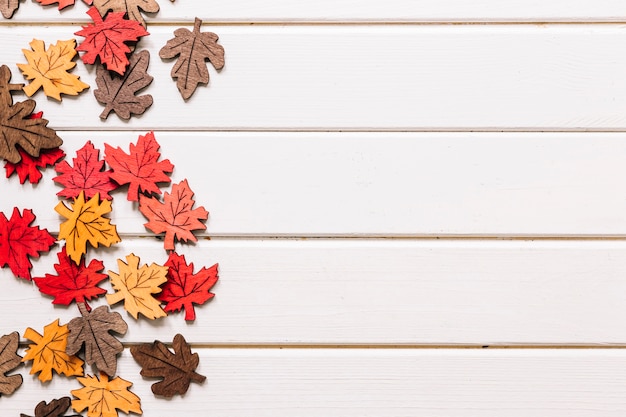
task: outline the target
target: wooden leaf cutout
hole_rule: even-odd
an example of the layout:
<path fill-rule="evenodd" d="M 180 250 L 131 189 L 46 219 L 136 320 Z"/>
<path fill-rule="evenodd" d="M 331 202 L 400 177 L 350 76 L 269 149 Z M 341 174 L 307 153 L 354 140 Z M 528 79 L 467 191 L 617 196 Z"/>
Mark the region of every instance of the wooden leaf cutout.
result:
<path fill-rule="evenodd" d="M 117 233 L 115 225 L 111 224 L 109 219 L 103 216 L 111 212 L 111 202 L 106 200 L 99 203 L 100 199 L 98 194 L 94 195 L 90 200 L 85 201 L 84 193 L 81 192 L 69 209 L 63 202 L 59 202 L 55 209 L 59 214 L 68 220 L 61 224 L 58 239 L 66 239 L 66 252 L 74 262 L 78 263 L 83 255 L 86 253 L 86 245 L 88 241 L 92 247 L 96 247 L 100 244 L 108 247 L 112 244 L 117 243 L 121 241 Z"/>
<path fill-rule="evenodd" d="M 164 246 L 166 250 L 175 250 L 174 242 L 175 238 L 179 240 L 186 241 L 190 240 L 195 242 L 198 239 L 191 233 L 195 230 L 206 230 L 206 226 L 202 221 L 208 220 L 208 211 L 203 207 L 193 208 L 195 202 L 193 199 L 194 193 L 189 187 L 186 179 L 181 182 L 173 185 L 171 194 L 166 192 L 164 193 L 163 204 L 155 198 L 151 198 L 140 195 L 139 204 L 139 211 L 149 220 L 144 226 L 156 234 L 165 233 Z"/>
<path fill-rule="evenodd" d="M 73 158 L 73 166 L 70 166 L 68 162 L 63 161 L 56 165 L 55 169 L 59 176 L 53 178 L 54 181 L 64 186 L 64 189 L 58 192 L 56 195 L 67 198 L 76 198 L 83 191 L 86 198 L 91 198 L 97 194 L 103 199 L 112 200 L 109 192 L 117 188 L 117 184 L 111 180 L 111 170 L 104 170 L 104 160 L 99 159 L 99 150 L 94 147 L 91 141 L 87 141 L 85 145 L 77 151 L 76 158 Z"/>
<path fill-rule="evenodd" d="M 68 6 L 73 5 L 75 4 L 75 0 L 35 0 L 40 4 L 45 6 L 50 5 L 57 3 L 58 3 L 58 10 L 61 10 Z M 82 1 L 88 5 L 92 5 L 92 0 L 84 0 Z"/>
<path fill-rule="evenodd" d="M 53 129 L 47 128 L 48 120 L 41 118 L 32 118 L 32 114 L 35 108 L 36 104 L 34 100 L 27 100 L 15 104 L 9 107 L 5 107 L 0 104 L 0 158 L 3 158 L 12 163 L 18 163 L 21 159 L 18 146 L 27 153 L 34 157 L 38 157 L 42 149 L 58 148 L 63 142 Z"/>
<path fill-rule="evenodd" d="M 76 95 L 90 86 L 80 81 L 80 77 L 66 72 L 77 66 L 73 59 L 76 55 L 76 41 L 72 39 L 65 41 L 58 41 L 46 50 L 44 42 L 33 38 L 30 44 L 32 50 L 22 50 L 28 62 L 27 64 L 16 64 L 27 79 L 32 81 L 23 90 L 28 96 L 32 96 L 36 91 L 43 87 L 45 95 L 57 100 L 61 100 L 60 94 Z"/>
<path fill-rule="evenodd" d="M 12 79 L 12 74 L 8 66 L 2 65 L 0 68 L 0 107 L 2 108 L 9 107 L 13 105 L 12 92 L 22 91 L 24 84 L 18 84 L 10 83 L 11 77 Z"/>
<path fill-rule="evenodd" d="M 167 267 L 160 266 L 154 263 L 149 266 L 145 264 L 139 267 L 139 258 L 133 254 L 126 256 L 127 263 L 120 259 L 118 261 L 119 274 L 109 270 L 109 275 L 112 287 L 116 292 L 106 296 L 108 303 L 111 305 L 124 300 L 124 308 L 137 320 L 139 312 L 149 319 L 153 319 L 166 316 L 166 314 L 160 305 L 160 302 L 152 295 L 161 292 L 160 285 L 167 281 Z"/>
<path fill-rule="evenodd" d="M 18 374 L 10 375 L 5 375 L 12 371 L 20 365 L 22 357 L 17 354 L 17 352 L 19 345 L 19 336 L 18 332 L 12 332 L 11 334 L 5 335 L 0 338 L 0 394 L 9 395 L 16 391 L 23 383 L 22 375 Z"/>
<path fill-rule="evenodd" d="M 77 377 L 78 381 L 85 387 L 70 392 L 78 399 L 72 400 L 72 407 L 77 413 L 87 409 L 87 417 L 118 417 L 117 409 L 127 413 L 134 412 L 132 413 L 142 414 L 140 399 L 135 394 L 128 390 L 133 384 L 119 377 L 111 379 L 105 374 L 101 373 L 100 378 L 88 375 L 84 377 Z"/>
<path fill-rule="evenodd" d="M 217 43 L 219 37 L 213 32 L 200 32 L 202 21 L 196 17 L 193 32 L 183 27 L 174 32 L 175 37 L 169 40 L 159 53 L 160 58 L 168 59 L 180 56 L 171 71 L 171 77 L 177 79 L 177 87 L 182 96 L 186 101 L 192 95 L 200 83 L 207 84 L 210 79 L 205 60 L 209 60 L 216 70 L 223 68 L 224 64 L 224 48 Z"/>
<path fill-rule="evenodd" d="M 21 185 L 27 180 L 32 184 L 36 184 L 41 180 L 42 176 L 40 169 L 44 169 L 49 166 L 53 166 L 58 161 L 66 156 L 63 150 L 59 148 L 47 149 L 41 149 L 38 157 L 32 157 L 17 145 L 17 149 L 21 159 L 18 163 L 14 164 L 7 161 L 5 163 L 6 178 L 10 178 L 15 172 L 17 174 Z M 43 112 L 39 112 L 30 116 L 32 118 L 39 119 L 43 117 Z"/>
<path fill-rule="evenodd" d="M 120 77 L 106 70 L 102 65 L 98 65 L 96 72 L 96 81 L 98 88 L 94 92 L 96 99 L 106 106 L 99 118 L 106 119 L 112 110 L 121 118 L 125 120 L 129 120 L 132 114 L 142 114 L 152 105 L 153 99 L 151 95 L 135 95 L 141 90 L 149 85 L 153 79 L 147 72 L 150 56 L 149 51 L 145 50 L 144 51 L 132 53 L 129 65 L 123 77 Z"/>
<path fill-rule="evenodd" d="M 186 394 L 191 381 L 201 383 L 207 378 L 195 372 L 199 362 L 199 357 L 197 353 L 191 353 L 190 347 L 180 333 L 174 336 L 173 345 L 174 352 L 170 351 L 165 344 L 159 341 L 149 344 L 143 344 L 131 347 L 131 353 L 135 360 L 142 366 L 141 375 L 150 378 L 161 378 L 163 380 L 152 385 L 151 389 L 154 394 L 169 397 Z"/>
<path fill-rule="evenodd" d="M 0 0 L 0 13 L 2 13 L 3 17 L 7 19 L 10 19 L 17 10 L 19 7 L 19 0 Z"/>
<path fill-rule="evenodd" d="M 63 397 L 58 399 L 54 399 L 47 403 L 44 400 L 38 403 L 35 409 L 35 417 L 81 417 L 78 415 L 74 415 L 68 416 L 64 415 L 64 414 L 70 406 L 71 402 L 70 397 Z M 21 413 L 21 417 L 31 417 L 29 416 Z"/>
<path fill-rule="evenodd" d="M 98 370 L 111 376 L 115 374 L 117 366 L 117 354 L 124 350 L 122 343 L 108 332 L 115 332 L 122 335 L 126 333 L 128 326 L 119 313 L 115 312 L 110 312 L 107 306 L 101 306 L 88 313 L 85 304 L 78 304 L 82 316 L 71 320 L 68 326 L 70 333 L 66 349 L 66 353 L 73 355 L 77 353 L 84 344 L 85 350 L 85 361 L 90 365 L 94 364 Z"/>
<path fill-rule="evenodd" d="M 44 327 L 44 332 L 43 336 L 31 328 L 27 328 L 24 334 L 24 337 L 34 342 L 27 347 L 26 352 L 22 362 L 33 361 L 30 374 L 34 374 L 40 372 L 38 377 L 43 383 L 52 379 L 52 371 L 69 376 L 83 375 L 83 361 L 77 357 L 66 354 L 67 339 L 69 334 L 68 325 L 60 326 L 58 319 Z"/>
<path fill-rule="evenodd" d="M 60 263 L 53 265 L 58 275 L 47 274 L 42 278 L 34 278 L 33 280 L 42 293 L 55 297 L 52 303 L 55 304 L 68 305 L 73 302 L 80 303 L 84 303 L 88 300 L 98 297 L 106 293 L 105 289 L 98 287 L 98 283 L 109 277 L 105 274 L 99 272 L 105 268 L 103 262 L 95 259 L 91 260 L 88 266 L 85 266 L 85 261 L 83 257 L 78 264 L 72 261 L 66 252 L 66 248 L 64 246 L 57 256 Z"/>
<path fill-rule="evenodd" d="M 137 144 L 130 144 L 130 150 L 128 154 L 118 147 L 114 148 L 105 143 L 105 160 L 112 169 L 111 178 L 120 185 L 129 184 L 127 199 L 131 201 L 138 201 L 140 192 L 151 194 L 162 194 L 158 184 L 172 182 L 167 174 L 173 172 L 174 166 L 169 160 L 158 161 L 161 155 L 159 151 L 160 146 L 157 142 L 152 131 L 144 136 L 140 135 Z"/>
<path fill-rule="evenodd" d="M 164 266 L 168 267 L 167 277 L 168 279 L 157 298 L 166 304 L 164 308 L 165 312 L 179 311 L 184 308 L 185 310 L 185 320 L 191 321 L 195 320 L 195 313 L 194 304 L 202 304 L 214 297 L 210 290 L 218 279 L 218 265 L 216 264 L 208 268 L 204 267 L 194 275 L 194 267 L 193 263 L 187 264 L 184 255 L 179 255 L 173 251 Z"/>
<path fill-rule="evenodd" d="M 0 267 L 9 266 L 11 270 L 16 277 L 22 278 L 30 280 L 31 276 L 30 270 L 32 266 L 29 258 L 38 258 L 40 252 L 47 252 L 56 241 L 52 235 L 45 229 L 41 229 L 37 226 L 31 226 L 36 217 L 30 209 L 23 209 L 23 216 L 15 206 L 10 220 L 0 211 Z"/>
<path fill-rule="evenodd" d="M 129 63 L 127 56 L 131 51 L 126 42 L 136 41 L 140 38 L 149 34 L 139 23 L 133 20 L 124 19 L 124 12 L 106 14 L 106 18 L 104 21 L 96 8 L 92 7 L 87 13 L 94 21 L 93 25 L 83 26 L 82 30 L 75 33 L 75 34 L 86 38 L 75 50 L 87 52 L 80 58 L 87 64 L 94 64 L 99 57 L 100 61 L 108 70 L 117 72 L 118 74 L 123 75 Z"/>
<path fill-rule="evenodd" d="M 154 0 L 93 0 L 93 3 L 103 17 L 109 10 L 113 12 L 122 12 L 127 14 L 129 19 L 137 21 L 143 26 L 146 27 L 146 22 L 141 14 L 140 9 L 147 13 L 157 13 L 159 10 L 159 4 Z"/>

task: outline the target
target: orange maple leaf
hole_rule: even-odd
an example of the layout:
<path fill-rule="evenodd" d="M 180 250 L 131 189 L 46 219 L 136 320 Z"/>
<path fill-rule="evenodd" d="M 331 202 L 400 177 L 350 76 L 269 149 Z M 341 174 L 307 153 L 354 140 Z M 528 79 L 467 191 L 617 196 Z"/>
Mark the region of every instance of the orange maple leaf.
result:
<path fill-rule="evenodd" d="M 63 374 L 67 376 L 83 376 L 83 361 L 79 358 L 75 356 L 71 356 L 66 353 L 66 349 L 69 332 L 67 325 L 59 326 L 59 319 L 58 319 L 44 327 L 44 332 L 43 336 L 31 328 L 27 328 L 24 334 L 24 337 L 34 342 L 26 349 L 26 353 L 21 362 L 33 361 L 32 368 L 29 374 L 34 374 L 40 371 L 38 378 L 44 382 L 52 379 L 52 370 L 54 370 L 59 374 Z"/>
<path fill-rule="evenodd" d="M 207 220 L 209 212 L 202 207 L 194 208 L 193 191 L 189 188 L 187 180 L 183 180 L 180 184 L 173 184 L 171 193 L 164 192 L 164 202 L 162 203 L 155 198 L 151 198 L 141 195 L 139 201 L 139 209 L 149 221 L 144 226 L 156 234 L 165 232 L 164 246 L 166 250 L 174 250 L 174 239 L 197 241 L 197 239 L 192 232 L 194 230 L 206 230 L 206 225 L 200 220 Z"/>
<path fill-rule="evenodd" d="M 75 411 L 80 412 L 87 408 L 87 417 L 118 417 L 117 409 L 127 413 L 134 412 L 132 413 L 142 414 L 141 406 L 139 397 L 127 389 L 133 384 L 119 377 L 114 378 L 110 380 L 106 374 L 101 373 L 100 378 L 93 376 L 79 377 L 78 380 L 84 387 L 70 392 L 78 399 L 72 400 L 72 406 Z"/>

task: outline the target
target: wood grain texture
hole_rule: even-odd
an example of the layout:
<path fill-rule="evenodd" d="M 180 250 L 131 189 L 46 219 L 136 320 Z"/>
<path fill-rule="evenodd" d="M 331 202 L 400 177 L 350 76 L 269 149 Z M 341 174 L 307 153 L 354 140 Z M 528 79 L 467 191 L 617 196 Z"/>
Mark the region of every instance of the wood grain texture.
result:
<path fill-rule="evenodd" d="M 620 417 L 626 412 L 624 389 L 626 382 L 626 352 L 618 350 L 415 350 L 348 349 L 344 350 L 276 349 L 197 349 L 201 360 L 197 371 L 208 376 L 204 385 L 192 384 L 187 395 L 166 400 L 155 398 L 150 391 L 150 381 L 141 379 L 138 366 L 126 349 L 120 360 L 121 377 L 136 382 L 130 389 L 141 398 L 144 416 L 175 415 L 216 415 L 232 417 L 265 416 L 341 417 L 350 416 L 435 416 L 538 417 L 566 415 L 576 417 Z M 27 379 L 23 387 L 1 406 L 8 416 L 31 410 L 42 399 L 40 382 Z M 46 389 L 48 399 L 63 396 L 79 385 L 76 381 L 57 377 Z"/>
<path fill-rule="evenodd" d="M 171 63 L 156 59 L 156 52 L 171 38 L 172 26 L 152 26 L 151 35 L 141 40 L 141 48 L 154 51 L 149 70 L 155 81 L 143 92 L 154 97 L 154 106 L 139 119 L 125 122 L 114 116 L 103 122 L 98 117 L 103 108 L 94 98 L 67 99 L 60 105 L 42 102 L 41 108 L 58 130 L 120 129 L 217 130 L 409 130 L 626 130 L 626 77 L 626 55 L 618 52 L 626 48 L 626 25 L 574 25 L 466 25 L 232 26 L 211 26 L 226 51 L 226 64 L 218 76 L 211 67 L 211 83 L 184 103 L 170 77 Z M 32 37 L 32 26 L 0 27 L 4 63 L 21 62 L 20 51 Z M 62 39 L 72 36 L 75 26 L 40 27 L 41 38 Z M 73 73 L 89 84 L 95 86 L 93 70 L 78 65 Z"/>
<path fill-rule="evenodd" d="M 180 249 L 197 268 L 219 262 L 221 279 L 212 289 L 216 296 L 209 303 L 196 307 L 196 321 L 185 323 L 183 312 L 157 320 L 133 320 L 121 305 L 111 307 L 128 322 L 129 330 L 120 340 L 125 343 L 168 339 L 162 335 L 182 333 L 191 344 L 325 344 L 352 344 L 517 345 L 521 344 L 582 345 L 626 344 L 626 331 L 621 318 L 626 315 L 624 296 L 626 292 L 626 241 L 571 241 L 361 240 L 266 240 L 216 239 Z M 0 275 L 4 290 L 0 294 L 0 314 L 22 311 L 0 327 L 2 334 L 29 326 L 40 328 L 53 317 L 60 317 L 63 324 L 80 314 L 76 307 L 53 306 L 51 297 L 42 296 L 33 284 L 13 278 L 8 270 L 2 269 Z M 90 252 L 103 259 L 107 270 L 115 266 L 115 260 L 131 250 L 140 255 L 143 262 L 165 263 L 167 256 L 160 241 L 146 238 L 126 238 L 120 247 Z M 35 264 L 33 275 L 40 276 L 52 270 L 56 257 L 50 253 Z M 105 303 L 103 298 L 90 303 L 93 308 Z M 111 292 L 110 282 L 100 286 Z"/>
<path fill-rule="evenodd" d="M 171 2 L 160 0 L 160 13 L 147 15 L 148 24 L 155 22 L 167 22 L 192 21 L 197 16 L 208 22 L 400 22 L 491 22 L 496 21 L 519 22 L 572 21 L 602 22 L 625 21 L 624 4 L 619 0 L 554 0 L 550 1 L 534 0 L 486 0 L 470 3 L 464 0 L 392 0 L 384 2 L 373 0 L 364 0 L 357 2 L 350 0 L 326 0 L 293 2 L 289 0 L 270 0 L 263 2 L 252 0 L 220 0 L 208 4 L 202 0 L 191 0 Z M 0 23 L 13 22 L 85 21 L 88 6 L 78 1 L 74 7 L 68 7 L 60 14 L 54 6 L 44 8 L 33 2 L 23 2 L 11 21 L 0 21 Z"/>
<path fill-rule="evenodd" d="M 206 235 L 211 236 L 453 236 L 626 236 L 626 200 L 620 190 L 626 190 L 626 143 L 622 134 L 592 133 L 583 134 L 563 133 L 277 133 L 181 132 L 155 132 L 163 157 L 175 165 L 171 180 L 175 183 L 187 178 L 195 194 L 196 206 L 204 206 L 209 212 Z M 20 185 L 17 177 L 4 180 L 1 187 L 12 199 L 0 199 L 0 211 L 10 214 L 14 206 L 32 208 L 37 216 L 37 224 L 57 232 L 61 219 L 52 209 L 57 202 L 55 195 L 61 188 L 50 179 L 55 175 L 49 168 L 37 188 Z M 89 139 L 101 150 L 105 143 L 126 149 L 146 131 L 129 132 L 58 132 L 65 142 L 63 147 L 70 156 Z M 126 188 L 115 191 L 111 221 L 122 235 L 149 235 L 137 206 L 125 200 Z"/>

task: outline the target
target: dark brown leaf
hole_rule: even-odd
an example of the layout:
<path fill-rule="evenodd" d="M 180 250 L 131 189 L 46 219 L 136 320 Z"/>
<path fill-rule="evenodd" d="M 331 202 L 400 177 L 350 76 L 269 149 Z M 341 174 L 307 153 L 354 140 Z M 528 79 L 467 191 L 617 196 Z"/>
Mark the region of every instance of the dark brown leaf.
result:
<path fill-rule="evenodd" d="M 69 407 L 71 403 L 70 397 L 63 397 L 59 399 L 54 399 L 47 403 L 44 401 L 39 402 L 35 409 L 35 417 L 61 417 L 66 412 Z M 71 416 L 64 416 L 67 417 L 81 417 L 78 415 L 73 415 Z M 21 417 L 31 417 L 29 416 L 21 413 Z"/>
<path fill-rule="evenodd" d="M 11 72 L 8 66 L 2 65 L 0 68 L 0 106 L 5 107 L 9 107 L 13 105 L 12 92 L 21 91 L 25 84 L 14 84 L 10 83 L 12 76 Z"/>
<path fill-rule="evenodd" d="M 108 306 L 101 306 L 88 313 L 84 304 L 78 304 L 82 317 L 73 318 L 68 325 L 70 332 L 67 343 L 66 354 L 71 355 L 76 354 L 84 344 L 85 348 L 85 360 L 87 364 L 95 364 L 98 370 L 112 376 L 116 373 L 117 362 L 117 354 L 123 351 L 123 344 L 108 332 L 113 331 L 119 334 L 125 334 L 128 328 L 126 323 L 118 312 L 109 312 Z"/>
<path fill-rule="evenodd" d="M 13 370 L 20 365 L 22 357 L 17 354 L 17 350 L 19 345 L 19 336 L 18 332 L 14 332 L 8 335 L 5 335 L 0 338 L 0 394 L 8 395 L 11 394 L 21 386 L 23 379 L 20 374 L 12 375 L 5 375 L 9 372 Z"/>
<path fill-rule="evenodd" d="M 150 378 L 162 378 L 162 381 L 153 384 L 151 388 L 154 394 L 169 397 L 177 394 L 181 395 L 187 392 L 190 382 L 192 381 L 200 383 L 204 381 L 206 377 L 194 372 L 199 363 L 199 358 L 197 353 L 191 353 L 190 347 L 181 334 L 177 334 L 174 338 L 173 343 L 174 354 L 169 350 L 166 345 L 159 341 L 156 341 L 151 344 L 143 344 L 131 347 L 131 353 L 134 358 L 142 367 L 141 375 Z"/>
<path fill-rule="evenodd" d="M 150 56 L 149 51 L 145 50 L 133 53 L 130 59 L 130 63 L 123 77 L 120 77 L 106 70 L 102 65 L 98 65 L 96 81 L 98 88 L 93 93 L 98 101 L 106 106 L 99 118 L 106 119 L 112 110 L 121 118 L 125 120 L 129 120 L 132 114 L 142 114 L 152 105 L 153 99 L 151 95 L 136 95 L 140 90 L 148 86 L 154 78 L 146 73 L 149 63 Z"/>

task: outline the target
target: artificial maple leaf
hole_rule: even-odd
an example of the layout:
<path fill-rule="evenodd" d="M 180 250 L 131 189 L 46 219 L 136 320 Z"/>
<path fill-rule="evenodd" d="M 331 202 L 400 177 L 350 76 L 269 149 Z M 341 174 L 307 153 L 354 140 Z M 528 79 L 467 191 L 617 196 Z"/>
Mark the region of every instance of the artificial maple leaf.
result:
<path fill-rule="evenodd" d="M 127 198 L 130 201 L 138 201 L 138 192 L 162 194 L 157 183 L 168 183 L 172 181 L 166 173 L 171 173 L 175 166 L 168 160 L 159 161 L 160 155 L 159 150 L 160 146 L 155 139 L 153 132 L 149 132 L 144 136 L 140 135 L 137 144 L 130 144 L 130 151 L 128 155 L 120 147 L 114 148 L 105 143 L 105 160 L 112 169 L 111 178 L 120 185 L 129 184 L 129 188 Z"/>
<path fill-rule="evenodd" d="M 49 404 L 44 401 L 38 403 L 35 409 L 35 417 L 81 417 L 78 415 L 64 416 L 64 414 L 70 406 L 72 400 L 68 397 L 64 397 L 60 398 L 51 400 Z M 21 413 L 20 417 L 31 417 Z"/>
<path fill-rule="evenodd" d="M 0 65 L 0 106 L 5 107 L 9 107 L 13 105 L 12 92 L 22 91 L 24 84 L 16 84 L 10 83 L 12 76 L 11 72 L 8 66 L 4 65 Z"/>
<path fill-rule="evenodd" d="M 129 65 L 123 77 L 119 77 L 109 72 L 101 65 L 97 65 L 96 76 L 96 81 L 98 88 L 93 92 L 96 98 L 100 103 L 105 104 L 105 108 L 99 118 L 106 119 L 112 110 L 121 118 L 129 121 L 131 114 L 142 114 L 152 105 L 153 100 L 152 96 L 147 94 L 136 96 L 138 92 L 149 85 L 152 81 L 153 77 L 147 74 L 147 70 L 150 58 L 149 52 L 145 50 L 140 52 L 135 52 L 130 56 Z"/>
<path fill-rule="evenodd" d="M 34 157 L 38 157 L 40 153 L 41 149 L 47 149 L 56 148 L 62 145 L 63 141 L 54 130 L 47 127 L 48 120 L 41 118 L 31 118 L 36 105 L 35 100 L 27 100 L 15 104 L 9 107 L 3 107 L 0 113 L 0 158 L 3 158 L 12 163 L 17 163 L 22 159 L 17 149 L 18 145 L 27 153 Z"/>
<path fill-rule="evenodd" d="M 78 381 L 85 387 L 70 392 L 78 399 L 72 400 L 72 406 L 75 411 L 80 412 L 87 408 L 87 417 L 118 417 L 117 409 L 127 413 L 134 412 L 132 413 L 142 414 L 140 399 L 133 393 L 128 390 L 133 384 L 119 377 L 110 380 L 106 374 L 101 373 L 100 378 L 88 375 L 84 377 L 77 377 Z"/>
<path fill-rule="evenodd" d="M 141 195 L 139 201 L 139 210 L 149 221 L 143 225 L 156 234 L 165 233 L 164 246 L 166 250 L 174 250 L 174 239 L 185 241 L 198 241 L 192 232 L 194 230 L 206 230 L 206 225 L 200 221 L 208 219 L 208 212 L 202 207 L 194 208 L 193 191 L 189 188 L 187 180 L 183 180 L 181 183 L 172 185 L 172 193 L 164 192 L 163 204 L 155 198 L 151 198 Z"/>
<path fill-rule="evenodd" d="M 24 92 L 31 97 L 39 88 L 43 88 L 46 95 L 57 100 L 61 100 L 60 94 L 76 95 L 90 86 L 80 81 L 79 76 L 68 73 L 67 71 L 75 67 L 76 63 L 72 61 L 76 53 L 76 41 L 72 39 L 65 41 L 59 41 L 54 45 L 50 45 L 46 51 L 44 42 L 40 40 L 34 39 L 30 43 L 31 51 L 24 49 L 22 50 L 29 64 L 16 64 L 28 80 L 32 80 L 29 85 L 23 88 Z"/>
<path fill-rule="evenodd" d="M 177 29 L 174 33 L 175 37 L 169 40 L 165 46 L 159 51 L 159 56 L 164 59 L 169 59 L 180 56 L 171 71 L 171 77 L 177 79 L 177 87 L 184 100 L 189 99 L 200 83 L 208 84 L 209 80 L 209 74 L 205 60 L 209 60 L 216 70 L 223 68 L 224 64 L 224 48 L 217 44 L 218 36 L 211 32 L 200 32 L 202 21 L 196 17 L 193 32 L 185 28 Z"/>
<path fill-rule="evenodd" d="M 21 386 L 23 379 L 20 374 L 10 375 L 6 375 L 7 373 L 12 371 L 20 365 L 22 357 L 17 354 L 17 352 L 19 345 L 19 336 L 18 332 L 12 332 L 11 334 L 2 336 L 0 339 L 0 394 L 9 395 L 16 391 Z"/>
<path fill-rule="evenodd" d="M 127 14 L 129 19 L 137 21 L 143 26 L 145 27 L 146 23 L 141 14 L 140 9 L 147 13 L 157 13 L 159 10 L 159 4 L 154 0 L 93 0 L 94 5 L 103 17 L 109 10 L 113 12 L 122 12 Z"/>
<path fill-rule="evenodd" d="M 57 3 L 58 3 L 58 10 L 61 10 L 68 6 L 73 5 L 75 4 L 75 0 L 35 0 L 39 3 L 45 6 L 50 5 Z M 83 0 L 83 2 L 87 4 L 87 5 L 91 5 L 93 0 Z"/>
<path fill-rule="evenodd" d="M 36 219 L 33 213 L 30 209 L 23 209 L 23 215 L 21 215 L 17 207 L 15 207 L 10 219 L 7 219 L 4 213 L 0 212 L 0 268 L 8 265 L 15 276 L 29 280 L 31 279 L 30 270 L 32 267 L 29 257 L 38 258 L 40 252 L 47 252 L 51 246 L 55 244 L 55 238 L 45 229 L 29 225 Z"/>
<path fill-rule="evenodd" d="M 190 321 L 195 320 L 195 313 L 194 304 L 202 304 L 215 296 L 209 291 L 218 280 L 218 265 L 216 264 L 208 268 L 204 267 L 195 274 L 193 273 L 194 267 L 193 263 L 187 264 L 184 255 L 179 255 L 173 251 L 164 266 L 168 267 L 167 281 L 162 288 L 162 292 L 156 297 L 161 301 L 165 303 L 164 311 L 169 312 L 185 309 L 185 319 Z"/>
<path fill-rule="evenodd" d="M 75 50 L 87 52 L 80 57 L 85 64 L 94 64 L 99 56 L 101 62 L 108 70 L 117 72 L 118 74 L 123 75 L 129 63 L 127 55 L 132 51 L 125 42 L 137 41 L 139 38 L 150 34 L 137 21 L 124 19 L 124 12 L 114 13 L 109 13 L 104 21 L 96 8 L 92 7 L 87 13 L 94 21 L 93 25 L 83 26 L 83 30 L 76 32 L 75 34 L 86 38 Z"/>
<path fill-rule="evenodd" d="M 4 18 L 10 19 L 17 10 L 19 7 L 19 0 L 0 0 L 0 11 L 2 14 Z"/>
<path fill-rule="evenodd" d="M 143 344 L 131 347 L 131 353 L 135 360 L 142 366 L 141 375 L 150 378 L 161 378 L 163 380 L 152 385 L 151 389 L 154 394 L 169 397 L 176 395 L 182 395 L 186 393 L 191 381 L 201 383 L 207 378 L 195 372 L 199 362 L 199 357 L 197 353 L 191 353 L 190 347 L 181 334 L 176 334 L 173 340 L 173 353 L 160 340 L 150 344 Z"/>
<path fill-rule="evenodd" d="M 43 336 L 31 328 L 27 328 L 24 334 L 24 337 L 34 342 L 27 348 L 22 362 L 33 361 L 32 368 L 29 374 L 34 374 L 40 371 L 38 378 L 43 382 L 47 381 L 52 379 L 52 370 L 64 375 L 69 376 L 83 375 L 83 362 L 79 357 L 68 355 L 66 352 L 67 341 L 69 333 L 68 325 L 59 326 L 59 319 L 58 319 L 44 327 L 44 332 Z"/>
<path fill-rule="evenodd" d="M 69 305 L 73 300 L 77 303 L 82 303 L 106 293 L 106 290 L 98 287 L 98 283 L 107 278 L 107 274 L 98 273 L 104 269 L 103 261 L 92 259 L 87 267 L 83 257 L 78 264 L 72 261 L 66 252 L 65 246 L 57 255 L 59 263 L 54 265 L 57 275 L 47 274 L 43 277 L 39 278 L 33 278 L 33 280 L 42 293 L 55 297 L 52 303 L 54 304 Z"/>
<path fill-rule="evenodd" d="M 77 157 L 73 159 L 73 166 L 71 166 L 65 161 L 58 163 L 55 167 L 56 172 L 60 175 L 52 179 L 56 182 L 66 187 L 56 194 L 66 198 L 76 198 L 83 190 L 86 198 L 91 198 L 98 193 L 101 198 L 108 200 L 113 199 L 108 193 L 118 187 L 111 179 L 111 170 L 104 171 L 104 160 L 99 159 L 99 150 L 95 148 L 91 141 L 87 141 L 87 143 L 76 153 Z"/>
<path fill-rule="evenodd" d="M 85 359 L 88 365 L 95 364 L 98 370 L 112 376 L 116 373 L 117 361 L 116 355 L 124 350 L 122 343 L 108 332 L 112 331 L 122 335 L 126 333 L 128 326 L 119 313 L 109 311 L 108 306 L 101 306 L 88 313 L 85 304 L 79 304 L 81 316 L 71 320 L 68 326 L 70 331 L 66 352 L 71 355 L 76 354 L 85 345 Z"/>
<path fill-rule="evenodd" d="M 124 300 L 124 308 L 137 320 L 139 312 L 149 319 L 153 319 L 166 316 L 166 314 L 160 306 L 160 302 L 151 295 L 156 294 L 161 291 L 160 285 L 167 281 L 167 268 L 154 263 L 149 266 L 145 264 L 139 267 L 139 258 L 133 254 L 126 256 L 127 263 L 120 259 L 118 261 L 119 274 L 109 271 L 109 275 L 112 287 L 116 292 L 106 296 L 107 302 L 111 305 Z"/>
<path fill-rule="evenodd" d="M 117 243 L 121 241 L 117 233 L 115 225 L 110 224 L 110 219 L 103 217 L 106 214 L 111 212 L 111 201 L 105 200 L 99 203 L 100 199 L 98 194 L 94 195 L 90 200 L 85 201 L 84 193 L 81 192 L 69 209 L 62 201 L 55 207 L 55 211 L 68 220 L 61 224 L 58 239 L 66 239 L 66 250 L 71 259 L 78 264 L 82 255 L 86 253 L 86 243 L 89 242 L 94 248 L 101 244 L 107 247 L 114 243 Z"/>

